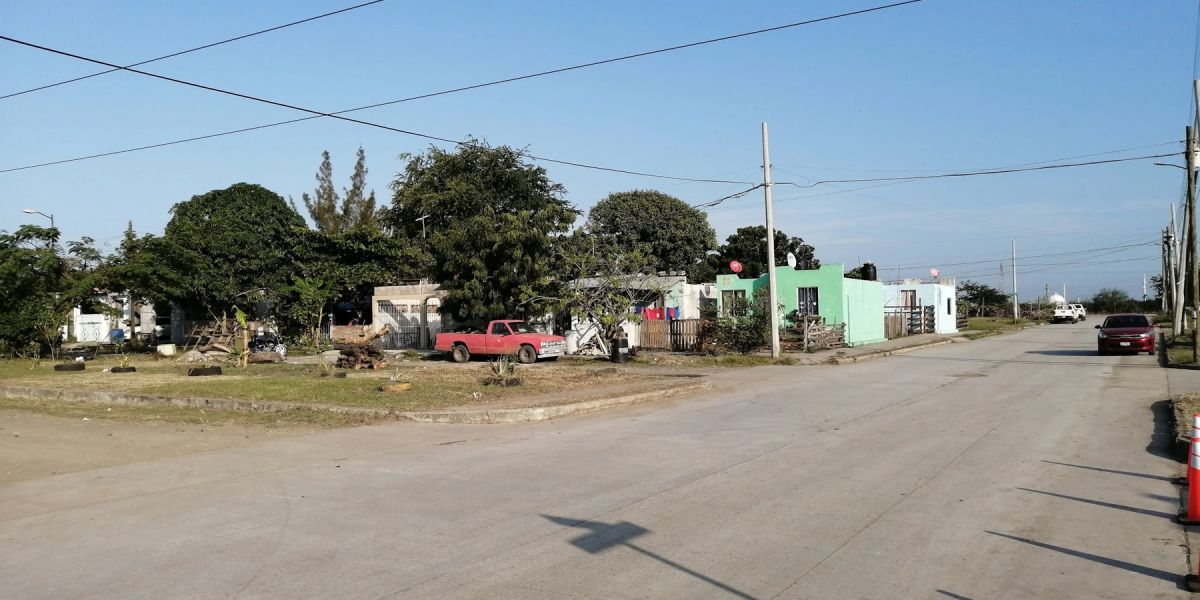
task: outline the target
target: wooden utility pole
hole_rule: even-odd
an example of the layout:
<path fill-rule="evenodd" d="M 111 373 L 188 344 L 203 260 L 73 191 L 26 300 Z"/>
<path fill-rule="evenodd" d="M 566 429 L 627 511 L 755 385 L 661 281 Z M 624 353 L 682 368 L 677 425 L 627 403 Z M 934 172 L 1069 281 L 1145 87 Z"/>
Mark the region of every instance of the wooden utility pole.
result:
<path fill-rule="evenodd" d="M 1197 300 L 1200 296 L 1200 280 L 1197 271 L 1196 237 L 1197 233 L 1196 212 L 1196 148 L 1193 127 L 1186 127 L 1186 139 L 1185 157 L 1187 177 L 1186 189 L 1187 205 L 1187 226 L 1188 232 L 1187 247 L 1188 275 L 1190 279 L 1188 305 L 1193 312 L 1192 327 L 1192 363 L 1200 362 L 1200 325 L 1197 321 L 1195 313 Z M 1200 98 L 1200 81 L 1195 81 L 1195 86 Z"/>

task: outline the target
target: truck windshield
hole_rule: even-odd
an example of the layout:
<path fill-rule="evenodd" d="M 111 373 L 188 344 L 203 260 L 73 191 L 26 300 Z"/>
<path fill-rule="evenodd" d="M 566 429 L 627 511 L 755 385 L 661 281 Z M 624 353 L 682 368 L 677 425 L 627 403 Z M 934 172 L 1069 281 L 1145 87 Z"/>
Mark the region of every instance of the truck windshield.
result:
<path fill-rule="evenodd" d="M 513 333 L 535 333 L 535 332 L 530 325 L 524 322 L 510 322 L 508 326 L 512 329 Z"/>

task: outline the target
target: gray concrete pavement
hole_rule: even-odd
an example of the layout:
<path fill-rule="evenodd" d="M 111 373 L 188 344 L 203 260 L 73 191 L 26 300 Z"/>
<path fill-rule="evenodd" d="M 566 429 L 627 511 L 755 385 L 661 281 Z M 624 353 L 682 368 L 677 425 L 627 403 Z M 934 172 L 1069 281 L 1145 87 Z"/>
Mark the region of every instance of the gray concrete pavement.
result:
<path fill-rule="evenodd" d="M 847 366 L 766 368 L 723 372 L 712 392 L 583 418 L 531 425 L 453 426 L 398 423 L 277 440 L 258 446 L 59 476 L 0 488 L 0 596 L 16 598 L 853 598 L 1183 598 L 1177 583 L 1188 568 L 1184 531 L 1168 519 L 1179 505 L 1168 479 L 1179 466 L 1154 448 L 1154 403 L 1174 391 L 1200 389 L 1200 372 L 1159 369 L 1151 356 L 1095 356 L 1092 322 L 1039 328 Z"/>

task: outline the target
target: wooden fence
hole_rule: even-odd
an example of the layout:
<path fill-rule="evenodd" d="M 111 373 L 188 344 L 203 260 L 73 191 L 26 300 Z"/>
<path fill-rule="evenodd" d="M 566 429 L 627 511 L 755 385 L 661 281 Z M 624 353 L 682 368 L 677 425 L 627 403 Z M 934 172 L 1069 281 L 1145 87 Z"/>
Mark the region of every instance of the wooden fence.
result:
<path fill-rule="evenodd" d="M 637 346 L 641 348 L 688 352 L 700 350 L 701 334 L 706 324 L 706 319 L 678 319 L 676 320 L 642 320 L 639 325 L 639 338 Z"/>
<path fill-rule="evenodd" d="M 914 307 L 900 306 L 885 306 L 884 311 L 885 337 L 890 340 L 909 335 L 936 332 L 934 305 Z"/>
<path fill-rule="evenodd" d="M 801 315 L 801 319 L 791 328 L 781 331 L 781 346 L 784 350 L 796 352 L 815 351 L 845 346 L 845 324 L 826 325 L 824 319 L 820 317 L 807 315 Z"/>

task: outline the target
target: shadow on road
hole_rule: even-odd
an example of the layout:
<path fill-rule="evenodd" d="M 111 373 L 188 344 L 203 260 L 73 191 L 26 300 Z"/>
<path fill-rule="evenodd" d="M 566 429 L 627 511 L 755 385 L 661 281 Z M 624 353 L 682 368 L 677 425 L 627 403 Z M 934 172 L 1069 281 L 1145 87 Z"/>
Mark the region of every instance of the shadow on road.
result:
<path fill-rule="evenodd" d="M 1058 366 L 1075 366 L 1079 367 L 1102 366 L 1120 369 L 1160 369 L 1158 363 L 1134 364 L 1124 364 L 1113 362 L 1089 362 L 1059 361 L 1049 362 L 1042 360 L 1014 360 L 931 356 L 925 356 L 913 354 L 892 356 L 892 360 L 925 360 L 941 362 L 964 362 L 1002 364 L 1022 364 L 1041 365 L 1052 364 Z"/>
<path fill-rule="evenodd" d="M 934 590 L 939 594 L 955 600 L 972 600 L 971 598 L 940 589 Z"/>
<path fill-rule="evenodd" d="M 1066 463 L 1048 460 L 1043 460 L 1040 462 L 1051 464 L 1089 470 L 1107 473 L 1150 479 L 1161 481 L 1171 481 L 1171 477 L 1135 472 L 1096 467 Z"/>
<path fill-rule="evenodd" d="M 1020 490 L 1088 504 L 1107 508 L 1111 508 L 1145 515 L 1167 519 L 1172 519 L 1176 517 L 1175 514 L 1118 504 L 1051 492 L 1021 487 L 1016 487 Z"/>
<path fill-rule="evenodd" d="M 1072 556 L 1130 572 L 1155 578 L 1171 583 L 1175 583 L 1178 588 L 1183 589 L 1184 585 L 1184 578 L 1178 574 L 1121 560 L 1064 547 L 1045 543 L 1017 536 L 986 530 L 986 533 L 1026 544 Z"/>
<path fill-rule="evenodd" d="M 1153 431 L 1149 442 L 1146 448 L 1147 452 L 1155 456 L 1172 460 L 1182 463 L 1186 461 L 1186 448 L 1180 448 L 1175 435 L 1175 421 L 1171 404 L 1169 400 L 1159 400 L 1150 405 L 1153 416 Z"/>
<path fill-rule="evenodd" d="M 1098 355 L 1094 349 L 1087 349 L 1073 350 L 1066 349 L 1062 350 L 1036 350 L 1026 351 L 1027 354 L 1034 354 L 1052 356 L 1084 356 L 1097 357 Z"/>
<path fill-rule="evenodd" d="M 596 554 L 617 546 L 623 546 L 722 590 L 745 600 L 759 600 L 753 596 L 724 583 L 707 576 L 632 543 L 632 539 L 651 532 L 647 529 L 625 521 L 614 523 L 607 523 L 546 515 L 542 517 L 560 525 L 590 530 L 591 532 L 570 540 L 570 543 L 590 554 Z"/>

